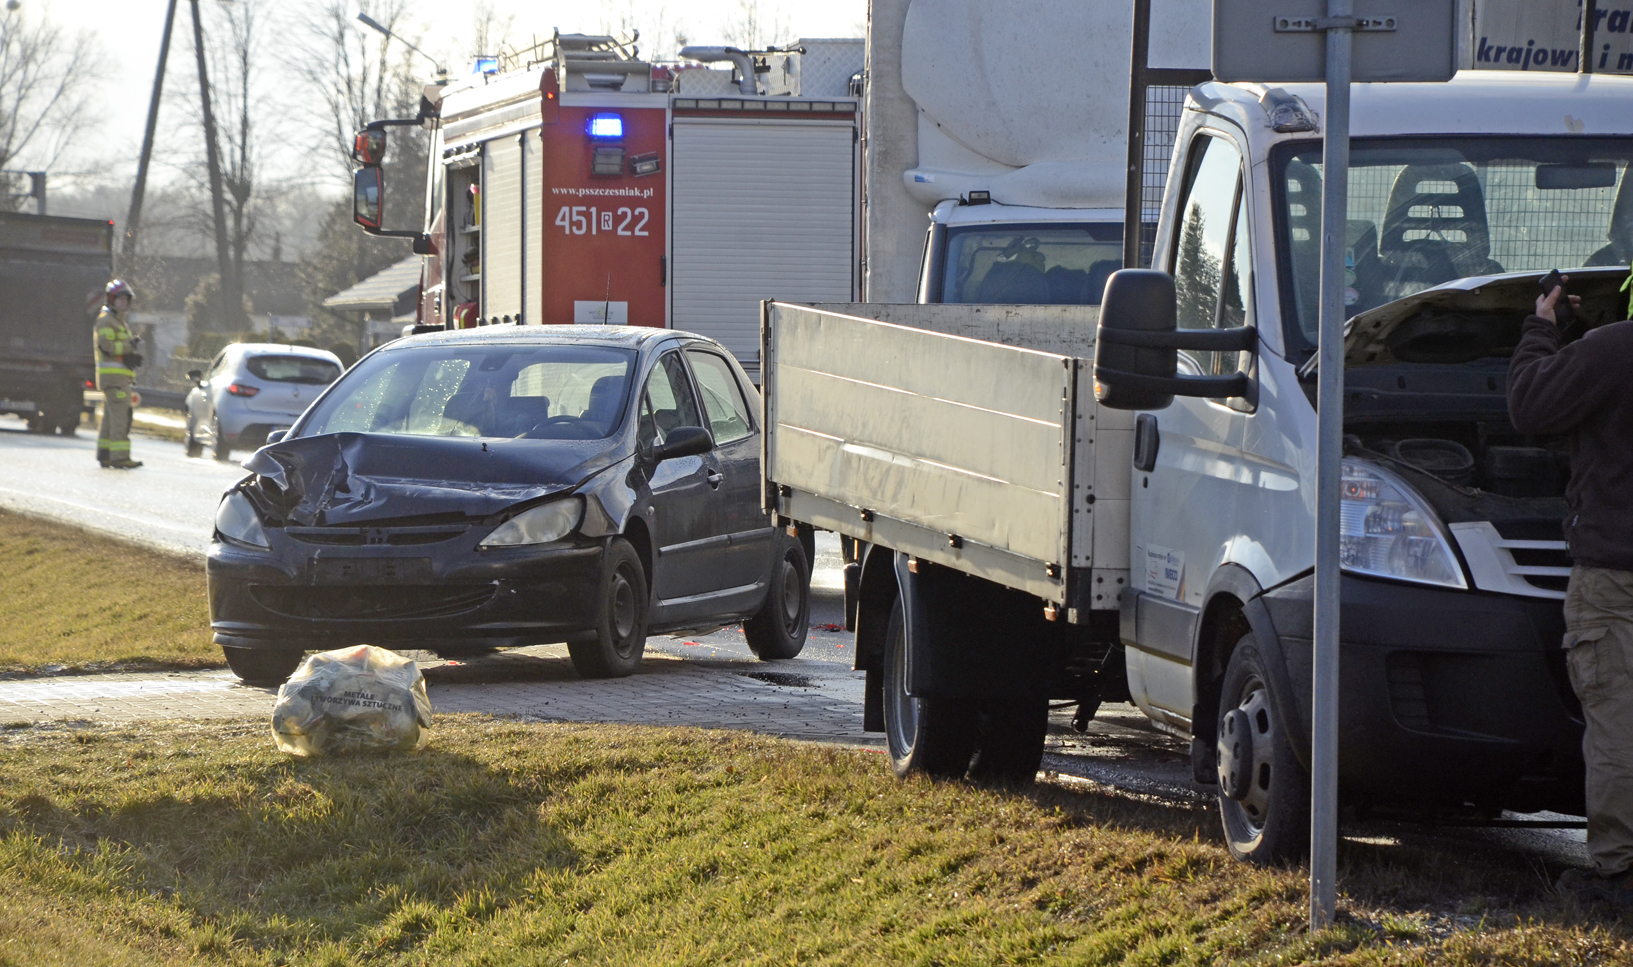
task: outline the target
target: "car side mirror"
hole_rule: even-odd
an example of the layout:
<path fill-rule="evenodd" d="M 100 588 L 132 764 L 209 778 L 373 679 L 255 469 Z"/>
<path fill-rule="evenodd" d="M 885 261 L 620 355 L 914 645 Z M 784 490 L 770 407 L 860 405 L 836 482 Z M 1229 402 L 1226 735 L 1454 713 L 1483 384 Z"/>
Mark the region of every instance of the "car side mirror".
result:
<path fill-rule="evenodd" d="M 266 437 L 265 444 L 269 446 L 283 441 L 287 435 L 289 431 L 282 429 L 269 431 Z"/>
<path fill-rule="evenodd" d="M 1178 351 L 1254 351 L 1258 336 L 1253 328 L 1177 330 L 1175 279 L 1158 270 L 1126 269 L 1111 274 L 1102 299 L 1095 353 L 1095 396 L 1100 405 L 1123 410 L 1154 410 L 1168 407 L 1176 395 L 1220 399 L 1246 396 L 1251 385 L 1246 373 L 1217 376 L 1178 375 Z"/>
<path fill-rule="evenodd" d="M 202 370 L 195 369 L 187 371 L 186 375 L 188 379 L 196 383 L 202 381 Z"/>
<path fill-rule="evenodd" d="M 670 432 L 664 443 L 651 447 L 649 461 L 654 465 L 670 459 L 707 453 L 714 448 L 714 442 L 709 431 L 701 427 L 678 427 Z"/>

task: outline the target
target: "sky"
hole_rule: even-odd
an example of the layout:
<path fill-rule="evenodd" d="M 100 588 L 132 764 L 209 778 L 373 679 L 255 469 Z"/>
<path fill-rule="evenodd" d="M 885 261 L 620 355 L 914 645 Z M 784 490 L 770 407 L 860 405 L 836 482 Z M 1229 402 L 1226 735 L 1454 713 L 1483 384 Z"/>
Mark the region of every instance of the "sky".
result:
<path fill-rule="evenodd" d="M 110 176 L 133 179 L 145 120 L 167 0 L 20 0 L 30 6 L 48 7 L 52 18 L 63 24 L 87 27 L 100 39 L 111 78 L 103 87 L 104 128 L 63 162 L 69 168 L 98 161 L 111 162 Z M 721 43 L 730 24 L 741 21 L 751 0 L 491 0 L 497 20 L 512 18 L 512 37 L 548 36 L 552 31 L 594 33 L 625 20 L 640 24 L 644 39 L 660 32 L 667 48 L 678 28 L 692 43 Z M 788 27 L 778 42 L 799 37 L 859 36 L 866 14 L 866 0 L 757 0 L 760 21 Z M 412 0 L 411 16 L 428 54 L 448 61 L 457 72 L 468 57 L 474 3 Z M 184 83 L 197 90 L 187 0 L 178 6 L 166 89 Z M 282 0 L 277 5 L 283 17 L 298 17 L 302 6 L 317 6 L 307 0 Z M 642 52 L 650 55 L 652 48 L 643 38 Z M 159 131 L 165 130 L 163 113 Z"/>

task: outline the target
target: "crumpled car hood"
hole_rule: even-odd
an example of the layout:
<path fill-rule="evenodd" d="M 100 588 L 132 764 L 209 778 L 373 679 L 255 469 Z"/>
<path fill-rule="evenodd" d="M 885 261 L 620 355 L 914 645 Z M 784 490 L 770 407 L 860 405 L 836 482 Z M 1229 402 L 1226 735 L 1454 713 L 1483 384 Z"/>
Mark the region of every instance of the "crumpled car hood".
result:
<path fill-rule="evenodd" d="M 588 441 L 487 440 L 347 432 L 288 440 L 259 449 L 242 465 L 254 475 L 240 486 L 274 516 L 301 526 L 343 525 L 453 513 L 485 518 L 517 503 L 575 488 L 592 475 L 617 462 L 619 438 Z"/>
<path fill-rule="evenodd" d="M 1516 330 L 1527 314 L 1532 313 L 1544 272 L 1524 272 L 1456 279 L 1358 314 L 1346 322 L 1345 361 L 1347 367 L 1418 361 L 1396 355 L 1406 334 L 1420 341 L 1452 347 L 1454 339 L 1476 335 L 1480 328 L 1508 327 Z M 1617 291 L 1629 274 L 1627 268 L 1571 268 L 1566 291 L 1582 297 L 1582 307 L 1578 314 L 1587 329 L 1626 318 L 1627 296 Z M 1409 323 L 1423 332 L 1404 333 L 1400 330 Z"/>

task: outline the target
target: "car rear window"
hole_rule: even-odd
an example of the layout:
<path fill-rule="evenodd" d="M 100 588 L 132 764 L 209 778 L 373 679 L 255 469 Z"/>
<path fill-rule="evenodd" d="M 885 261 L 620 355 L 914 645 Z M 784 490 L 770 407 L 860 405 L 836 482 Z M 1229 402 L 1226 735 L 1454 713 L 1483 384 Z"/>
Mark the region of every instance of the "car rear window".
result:
<path fill-rule="evenodd" d="M 310 357 L 265 355 L 248 357 L 245 365 L 253 375 L 260 379 L 273 382 L 283 382 L 318 385 L 326 385 L 334 381 L 340 374 L 341 370 L 334 362 Z"/>

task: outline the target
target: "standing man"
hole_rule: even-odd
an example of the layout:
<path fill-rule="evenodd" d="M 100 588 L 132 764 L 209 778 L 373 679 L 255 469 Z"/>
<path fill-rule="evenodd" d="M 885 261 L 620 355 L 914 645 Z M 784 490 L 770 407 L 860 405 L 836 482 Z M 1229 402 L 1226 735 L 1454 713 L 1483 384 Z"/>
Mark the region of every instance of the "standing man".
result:
<path fill-rule="evenodd" d="M 102 308 L 96 321 L 95 340 L 98 387 L 104 395 L 103 417 L 98 435 L 97 456 L 100 465 L 105 468 L 128 469 L 142 466 L 141 462 L 131 459 L 129 434 L 132 417 L 135 370 L 143 360 L 136 350 L 138 341 L 129 330 L 128 313 L 135 292 L 124 280 L 115 279 L 106 286 L 106 305 Z"/>
<path fill-rule="evenodd" d="M 1570 436 L 1570 475 L 1564 531 L 1574 563 L 1564 604 L 1566 657 L 1571 683 L 1584 709 L 1585 733 L 1587 844 L 1593 870 L 1569 870 L 1558 881 L 1561 892 L 1633 908 L 1633 379 L 1633 320 L 1598 327 L 1574 343 L 1562 346 L 1554 307 L 1564 295 L 1562 285 L 1537 300 L 1536 313 L 1526 319 L 1509 370 L 1508 401 L 1511 420 L 1520 433 Z"/>

